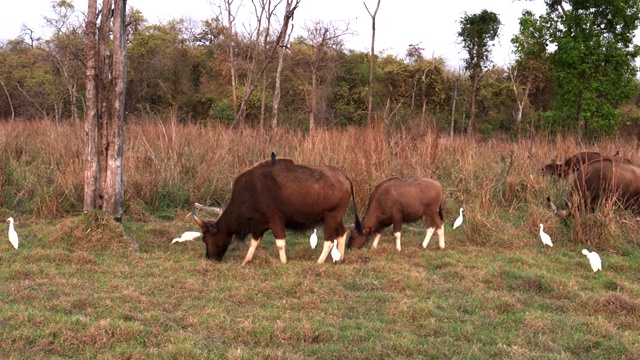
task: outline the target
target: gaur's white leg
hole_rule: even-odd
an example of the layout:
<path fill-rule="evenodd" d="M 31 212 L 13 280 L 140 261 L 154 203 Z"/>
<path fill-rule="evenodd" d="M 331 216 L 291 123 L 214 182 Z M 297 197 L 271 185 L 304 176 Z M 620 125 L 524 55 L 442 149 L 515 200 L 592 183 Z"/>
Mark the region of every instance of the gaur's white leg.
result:
<path fill-rule="evenodd" d="M 324 262 L 329 254 L 331 249 L 333 245 L 333 242 L 331 241 L 324 241 L 323 245 L 323 249 L 321 254 L 317 262 L 317 263 L 321 264 L 324 263 Z"/>
<path fill-rule="evenodd" d="M 254 255 L 255 251 L 261 240 L 261 238 L 255 239 L 252 237 L 250 244 L 250 247 L 248 251 L 242 264 L 243 265 L 251 261 Z"/>
<path fill-rule="evenodd" d="M 345 252 L 346 238 L 348 234 L 346 231 L 344 235 L 337 238 L 338 248 L 338 249 L 340 252 L 341 256 L 341 260 L 344 260 L 345 256 Z"/>
<path fill-rule="evenodd" d="M 374 239 L 372 247 L 374 249 L 376 249 L 378 245 L 378 243 L 381 237 L 381 233 L 376 233 Z"/>
<path fill-rule="evenodd" d="M 280 260 L 282 264 L 286 264 L 287 260 L 285 251 L 285 247 L 286 243 L 285 239 L 276 239 L 275 241 L 278 249 Z"/>
<path fill-rule="evenodd" d="M 422 246 L 422 247 L 426 249 L 429 242 L 435 230 L 435 228 L 428 228 L 426 232 L 426 235 L 423 241 Z"/>
<path fill-rule="evenodd" d="M 440 249 L 444 249 L 445 247 L 444 227 L 444 225 L 443 224 L 441 227 L 437 229 L 438 240 Z"/>
<path fill-rule="evenodd" d="M 401 251 L 401 232 L 395 232 L 394 235 L 396 247 L 398 251 Z"/>

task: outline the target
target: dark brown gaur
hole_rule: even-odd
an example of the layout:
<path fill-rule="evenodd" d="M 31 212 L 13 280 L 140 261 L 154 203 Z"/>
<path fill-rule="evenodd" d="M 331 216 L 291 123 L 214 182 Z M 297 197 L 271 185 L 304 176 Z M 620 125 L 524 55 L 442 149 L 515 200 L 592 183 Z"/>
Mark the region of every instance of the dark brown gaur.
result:
<path fill-rule="evenodd" d="M 604 156 L 600 152 L 586 151 L 584 152 L 579 152 L 567 158 L 564 162 L 560 162 L 555 159 L 541 168 L 541 173 L 544 175 L 548 175 L 562 178 L 566 177 L 575 172 L 581 167 L 590 162 L 603 159 L 614 159 L 612 160 L 619 163 L 632 164 L 632 163 L 628 158 L 620 157 L 618 151 L 611 157 Z"/>
<path fill-rule="evenodd" d="M 273 158 L 259 163 L 242 173 L 233 181 L 231 199 L 216 221 L 203 221 L 192 211 L 193 217 L 202 230 L 202 237 L 206 247 L 206 257 L 213 260 L 221 261 L 234 237 L 242 239 L 251 234 L 251 245 L 242 264 L 250 262 L 264 233 L 270 229 L 273 233 L 282 263 L 286 263 L 285 243 L 285 228 L 300 230 L 311 229 L 318 224 L 323 223 L 324 246 L 317 263 L 323 263 L 328 256 L 335 238 L 343 258 L 347 231 L 343 223 L 343 217 L 351 199 L 355 197 L 351 180 L 337 168 L 330 166 L 315 166 L 295 164 L 291 159 Z M 353 200 L 356 226 L 361 226 Z"/>
<path fill-rule="evenodd" d="M 427 228 L 425 237 L 422 246 L 426 248 L 433 232 L 437 232 L 440 250 L 445 248 L 444 230 L 444 221 L 442 203 L 442 187 L 440 183 L 432 179 L 424 178 L 404 179 L 393 177 L 383 181 L 375 187 L 369 198 L 366 212 L 363 218 L 362 230 L 356 229 L 351 230 L 347 246 L 357 248 L 364 246 L 371 234 L 375 234 L 373 248 L 377 247 L 383 229 L 393 224 L 394 236 L 397 250 L 401 251 L 401 232 L 403 223 L 408 223 L 423 220 Z"/>
<path fill-rule="evenodd" d="M 619 163 L 611 159 L 603 159 L 590 162 L 580 168 L 575 174 L 573 181 L 573 186 L 571 192 L 572 198 L 580 200 L 578 204 L 569 204 L 569 208 L 576 207 L 589 211 L 592 211 L 599 201 L 614 201 L 618 202 L 625 208 L 636 212 L 640 212 L 640 168 L 624 163 Z M 557 209 L 557 208 L 548 196 L 547 200 L 550 207 L 557 215 L 564 217 L 570 214 L 570 209 L 564 210 Z"/>

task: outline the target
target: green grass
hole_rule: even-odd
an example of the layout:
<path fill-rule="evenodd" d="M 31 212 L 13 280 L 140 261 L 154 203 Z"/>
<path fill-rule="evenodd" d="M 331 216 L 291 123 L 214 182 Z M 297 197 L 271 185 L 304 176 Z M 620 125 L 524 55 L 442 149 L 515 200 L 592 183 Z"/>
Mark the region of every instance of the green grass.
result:
<path fill-rule="evenodd" d="M 143 121 L 128 123 L 125 150 L 125 229 L 140 246 L 133 250 L 123 237 L 122 228 L 101 212 L 82 214 L 83 172 L 82 124 L 14 121 L 0 124 L 0 220 L 13 215 L 22 244 L 16 252 L 6 240 L 0 240 L 0 359 L 132 358 L 138 359 L 640 359 L 640 270 L 639 226 L 637 216 L 604 204 L 595 213 L 561 221 L 545 207 L 547 195 L 563 205 L 570 183 L 541 177 L 538 168 L 557 154 L 560 158 L 581 150 L 619 151 L 639 164 L 637 140 L 612 138 L 587 146 L 570 137 L 535 136 L 531 138 L 478 141 L 470 138 L 437 136 L 424 123 L 402 129 L 345 127 L 306 133 L 282 129 L 269 134 L 255 130 Z M 169 245 L 171 239 L 197 227 L 185 211 L 194 203 L 228 202 L 232 179 L 256 162 L 267 158 L 272 151 L 301 163 L 338 166 L 353 180 L 358 211 L 363 215 L 369 193 L 378 182 L 390 176 L 437 178 L 445 191 L 446 251 L 437 250 L 437 239 L 432 239 L 426 252 L 419 247 L 424 235 L 419 223 L 405 227 L 401 254 L 396 251 L 388 229 L 377 250 L 348 251 L 344 264 L 315 264 L 322 248 L 309 249 L 308 234 L 288 233 L 288 264 L 281 266 L 271 233 L 267 233 L 251 264 L 241 267 L 249 243 L 233 243 L 221 264 L 206 261 L 202 241 Z M 593 274 L 581 249 L 597 250 L 603 261 L 603 271 Z M 540 222 L 555 242 L 552 250 L 545 249 L 537 236 Z M 466 223 L 454 232 L 450 225 L 464 206 Z M 350 206 L 344 223 L 353 222 L 353 210 Z"/>
<path fill-rule="evenodd" d="M 309 249 L 307 235 L 290 233 L 287 249 L 289 263 L 281 266 L 272 237 L 266 235 L 251 265 L 240 266 L 249 244 L 234 242 L 222 263 L 205 261 L 202 241 L 168 245 L 173 236 L 196 225 L 179 215 L 176 220 L 124 223 L 141 247 L 132 251 L 124 240 L 116 242 L 118 231 L 98 214 L 92 213 L 52 223 L 21 221 L 16 225 L 22 240 L 17 252 L 8 242 L 0 242 L 0 358 L 31 359 L 81 358 L 240 359 L 335 359 L 407 358 L 442 359 L 462 358 L 511 359 L 637 359 L 640 355 L 640 287 L 637 269 L 640 264 L 640 251 L 633 247 L 620 251 L 601 251 L 604 271 L 593 274 L 579 244 L 558 240 L 550 253 L 542 247 L 535 231 L 523 234 L 516 248 L 497 246 L 477 246 L 465 240 L 475 226 L 473 216 L 455 232 L 447 225 L 447 250 L 437 250 L 437 241 L 425 251 L 420 248 L 422 234 L 405 230 L 402 253 L 396 252 L 389 232 L 385 233 L 379 248 L 348 251 L 345 264 L 315 264 L 321 248 Z"/>

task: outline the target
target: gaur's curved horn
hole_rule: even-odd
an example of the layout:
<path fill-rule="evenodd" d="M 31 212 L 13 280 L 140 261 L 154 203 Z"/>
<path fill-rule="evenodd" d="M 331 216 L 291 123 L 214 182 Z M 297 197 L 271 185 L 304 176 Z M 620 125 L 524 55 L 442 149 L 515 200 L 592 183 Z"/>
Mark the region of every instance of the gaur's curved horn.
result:
<path fill-rule="evenodd" d="M 216 207 L 206 206 L 198 203 L 194 203 L 194 207 L 198 209 L 204 210 L 216 213 L 219 215 L 224 211 L 224 207 L 216 200 L 216 201 L 220 206 L 221 207 Z"/>
<path fill-rule="evenodd" d="M 555 204 L 551 201 L 550 197 L 548 195 L 547 200 L 547 202 L 550 209 L 557 215 L 563 218 L 567 217 L 571 212 L 571 205 L 566 198 L 565 201 L 567 204 L 567 209 L 565 210 L 561 210 L 557 208 Z"/>
<path fill-rule="evenodd" d="M 224 211 L 225 207 L 221 202 L 216 199 L 214 200 L 215 202 L 218 206 L 217 210 L 218 209 L 220 213 L 220 214 Z"/>
<path fill-rule="evenodd" d="M 201 228 L 203 233 L 207 230 L 207 226 L 206 225 L 196 214 L 194 209 L 191 209 L 191 214 L 194 219 L 194 220 L 199 227 Z"/>
<path fill-rule="evenodd" d="M 546 201 L 547 199 L 547 203 L 551 210 L 555 213 L 557 212 L 557 207 L 553 203 L 550 198 L 550 196 L 547 196 Z"/>

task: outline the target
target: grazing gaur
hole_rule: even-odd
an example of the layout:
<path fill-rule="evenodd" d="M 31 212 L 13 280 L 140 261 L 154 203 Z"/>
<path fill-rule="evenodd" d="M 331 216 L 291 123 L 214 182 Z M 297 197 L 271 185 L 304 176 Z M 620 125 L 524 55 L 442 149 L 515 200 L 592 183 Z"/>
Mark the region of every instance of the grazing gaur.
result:
<path fill-rule="evenodd" d="M 581 167 L 575 174 L 571 191 L 572 197 L 579 199 L 579 204 L 568 204 L 570 208 L 577 205 L 582 208 L 588 211 L 592 211 L 600 200 L 605 201 L 617 201 L 625 208 L 636 212 L 640 212 L 640 168 L 624 163 L 618 163 L 610 159 L 603 159 L 600 161 L 593 161 Z M 547 200 L 552 210 L 558 215 L 564 217 L 570 213 L 569 209 L 563 210 L 557 209 L 548 196 Z"/>
<path fill-rule="evenodd" d="M 285 241 L 285 228 L 300 230 L 312 229 L 317 224 L 323 223 L 324 246 L 317 263 L 323 263 L 328 255 L 335 239 L 343 254 L 347 232 L 343 222 L 343 217 L 354 192 L 351 180 L 337 168 L 330 166 L 315 166 L 295 164 L 291 159 L 278 158 L 260 162 L 238 176 L 233 183 L 230 201 L 216 221 L 204 221 L 198 218 L 192 210 L 193 217 L 202 230 L 203 240 L 206 245 L 206 258 L 221 261 L 234 236 L 243 240 L 248 234 L 252 235 L 250 247 L 243 262 L 245 264 L 251 261 L 264 233 L 269 229 L 273 233 L 281 262 L 286 264 Z M 360 221 L 355 210 L 355 225 L 360 228 Z"/>
<path fill-rule="evenodd" d="M 566 177 L 573 173 L 586 164 L 593 161 L 598 161 L 604 159 L 613 159 L 614 162 L 629 164 L 633 163 L 628 159 L 620 156 L 618 151 L 611 157 L 604 156 L 600 152 L 586 151 L 584 152 L 579 152 L 567 158 L 564 162 L 560 162 L 555 159 L 541 168 L 541 173 L 544 175 L 548 175 L 561 178 Z"/>
<path fill-rule="evenodd" d="M 375 187 L 369 198 L 367 208 L 362 224 L 362 230 L 355 228 L 351 230 L 347 247 L 360 248 L 367 242 L 370 234 L 375 234 L 373 248 L 377 247 L 383 228 L 393 225 L 394 236 L 397 250 L 401 251 L 401 231 L 403 223 L 414 222 L 423 219 L 427 228 L 422 247 L 426 248 L 433 232 L 437 232 L 440 250 L 445 248 L 444 228 L 444 221 L 442 203 L 443 197 L 441 184 L 435 180 L 424 178 L 404 179 L 393 177 L 383 181 Z"/>

